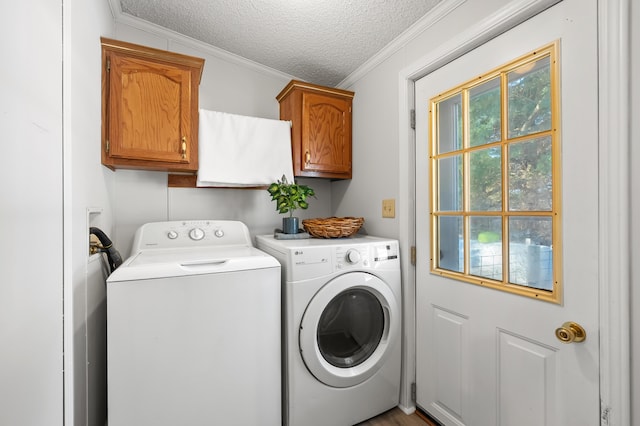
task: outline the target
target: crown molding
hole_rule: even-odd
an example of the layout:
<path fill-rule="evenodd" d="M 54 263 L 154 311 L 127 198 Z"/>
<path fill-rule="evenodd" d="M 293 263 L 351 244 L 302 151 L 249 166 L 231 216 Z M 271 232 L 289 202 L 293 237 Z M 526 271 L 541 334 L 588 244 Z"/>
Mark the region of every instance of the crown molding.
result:
<path fill-rule="evenodd" d="M 178 42 L 223 60 L 249 68 L 259 72 L 286 79 L 301 79 L 216 47 L 128 14 L 122 11 L 120 0 L 108 0 L 115 23 L 128 25 L 146 32 Z M 426 30 L 438 22 L 467 1 L 468 0 L 445 0 L 441 2 L 404 32 L 393 40 L 338 84 L 336 88 L 344 88 L 350 86 Z"/>
<path fill-rule="evenodd" d="M 280 71 L 211 45 L 153 23 L 133 16 L 123 12 L 121 7 L 120 0 L 108 0 L 116 24 L 120 24 L 127 25 L 132 27 L 159 37 L 166 38 L 169 42 L 169 46 L 173 43 L 177 43 L 194 49 L 206 54 L 231 63 L 251 69 L 260 73 L 287 80 L 302 80 L 299 78 Z"/>
<path fill-rule="evenodd" d="M 468 0 L 445 0 L 439 3 L 424 16 L 405 31 L 389 43 L 377 53 L 369 59 L 338 84 L 336 87 L 341 88 L 347 88 L 364 76 L 377 66 L 397 52 L 403 47 L 421 34 L 426 30 L 434 25 L 466 2 Z"/>

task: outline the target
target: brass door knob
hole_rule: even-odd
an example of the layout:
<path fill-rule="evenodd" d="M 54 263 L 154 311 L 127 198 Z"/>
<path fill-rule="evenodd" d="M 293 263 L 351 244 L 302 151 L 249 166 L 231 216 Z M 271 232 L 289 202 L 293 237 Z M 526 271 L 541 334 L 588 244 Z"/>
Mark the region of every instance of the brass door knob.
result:
<path fill-rule="evenodd" d="M 578 324 L 574 322 L 569 321 L 564 323 L 563 325 L 555 330 L 555 335 L 561 342 L 566 343 L 576 343 L 584 341 L 586 338 L 586 332 L 583 327 Z"/>

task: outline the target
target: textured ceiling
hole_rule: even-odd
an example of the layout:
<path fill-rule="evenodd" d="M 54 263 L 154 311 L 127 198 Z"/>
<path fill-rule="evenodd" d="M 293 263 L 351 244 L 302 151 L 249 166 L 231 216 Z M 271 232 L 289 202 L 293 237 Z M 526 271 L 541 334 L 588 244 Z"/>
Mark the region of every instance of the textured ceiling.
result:
<path fill-rule="evenodd" d="M 153 23 L 309 82 L 331 86 L 335 86 L 422 17 L 441 0 L 180 0 L 120 0 L 122 12 Z"/>

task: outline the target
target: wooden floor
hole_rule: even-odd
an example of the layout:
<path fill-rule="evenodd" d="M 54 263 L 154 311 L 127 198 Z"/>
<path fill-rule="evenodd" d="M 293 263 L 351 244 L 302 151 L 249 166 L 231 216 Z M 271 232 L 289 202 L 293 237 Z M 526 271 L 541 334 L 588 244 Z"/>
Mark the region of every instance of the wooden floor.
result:
<path fill-rule="evenodd" d="M 361 423 L 355 426 L 438 426 L 438 425 L 429 421 L 421 416 L 416 412 L 410 415 L 406 415 L 403 411 L 396 407 L 376 417 Z"/>

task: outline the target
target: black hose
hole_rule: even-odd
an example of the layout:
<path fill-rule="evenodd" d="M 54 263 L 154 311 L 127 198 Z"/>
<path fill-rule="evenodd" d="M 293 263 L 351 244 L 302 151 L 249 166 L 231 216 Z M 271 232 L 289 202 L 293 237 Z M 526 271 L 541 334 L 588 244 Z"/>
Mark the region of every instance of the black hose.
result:
<path fill-rule="evenodd" d="M 89 229 L 90 233 L 96 236 L 102 245 L 99 251 L 106 253 L 109 265 L 110 271 L 111 273 L 121 265 L 123 261 L 121 256 L 119 252 L 114 248 L 112 242 L 108 237 L 103 231 L 96 227 L 90 227 Z"/>

